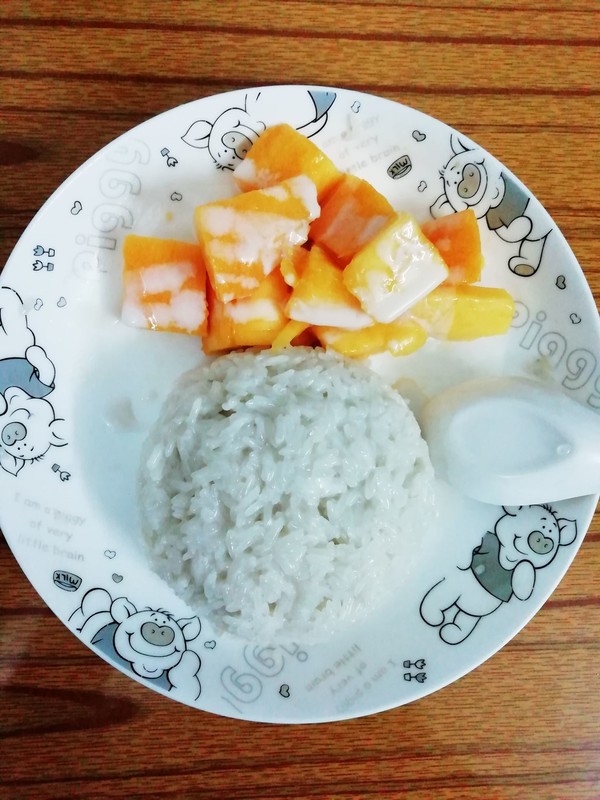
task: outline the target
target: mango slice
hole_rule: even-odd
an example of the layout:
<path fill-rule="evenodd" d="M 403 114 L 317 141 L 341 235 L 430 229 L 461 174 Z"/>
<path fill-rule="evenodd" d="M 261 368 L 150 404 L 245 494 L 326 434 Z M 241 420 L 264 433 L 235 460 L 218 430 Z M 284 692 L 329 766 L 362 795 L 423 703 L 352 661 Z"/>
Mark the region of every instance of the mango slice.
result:
<path fill-rule="evenodd" d="M 353 331 L 338 328 L 323 326 L 316 326 L 314 330 L 320 342 L 324 347 L 335 350 L 343 355 L 353 358 L 363 358 L 388 351 L 395 356 L 407 355 L 415 351 L 425 344 L 427 335 L 423 327 L 413 320 L 405 319 L 387 323 L 376 323 L 370 327 Z"/>
<path fill-rule="evenodd" d="M 378 322 L 390 322 L 402 315 L 414 304 L 448 277 L 448 269 L 438 251 L 424 235 L 414 217 L 405 212 L 398 212 L 373 239 L 358 252 L 344 270 L 343 277 L 344 285 L 360 302 L 363 309 Z"/>
<path fill-rule="evenodd" d="M 320 201 L 340 178 L 342 174 L 328 157 L 308 138 L 289 125 L 280 124 L 266 129 L 254 143 L 243 161 L 234 171 L 233 176 L 239 188 L 243 191 L 272 186 L 286 179 L 300 175 L 308 176 L 316 185 Z"/>
<path fill-rule="evenodd" d="M 346 174 L 337 183 L 322 203 L 320 216 L 311 224 L 310 236 L 312 240 L 332 253 L 345 264 L 394 216 L 394 210 L 388 200 L 366 181 L 351 174 Z"/>
<path fill-rule="evenodd" d="M 123 296 L 120 320 L 131 326 L 162 331 L 202 335 L 206 333 L 207 308 L 206 295 L 206 271 L 201 249 L 198 245 L 179 241 L 140 236 L 131 234 L 125 237 L 123 248 Z"/>
<path fill-rule="evenodd" d="M 512 321 L 514 312 L 514 300 L 508 292 L 502 289 L 466 284 L 439 286 L 411 308 L 410 316 L 422 325 L 431 337 L 446 340 L 468 340 L 507 333 Z"/>
<path fill-rule="evenodd" d="M 291 287 L 295 286 L 299 278 L 303 273 L 308 262 L 309 252 L 307 249 L 301 246 L 297 246 L 284 253 L 280 266 L 280 270 L 285 282 Z"/>
<path fill-rule="evenodd" d="M 288 321 L 284 311 L 290 292 L 279 271 L 275 271 L 262 280 L 258 289 L 249 297 L 225 303 L 219 300 L 212 288 L 208 286 L 208 302 L 209 314 L 208 331 L 203 340 L 203 350 L 207 355 L 247 346 L 264 347 L 271 346 L 275 338 L 285 327 Z"/>
<path fill-rule="evenodd" d="M 286 313 L 290 319 L 315 325 L 326 325 L 356 330 L 373 324 L 373 320 L 363 311 L 358 301 L 344 286 L 342 271 L 324 250 L 314 244 L 310 252 L 302 276 L 297 280 L 286 308 Z"/>
<path fill-rule="evenodd" d="M 307 331 L 310 326 L 308 323 L 290 320 L 273 340 L 271 347 L 275 350 L 282 349 L 290 345 Z"/>
<path fill-rule="evenodd" d="M 319 214 L 315 184 L 305 176 L 297 176 L 270 188 L 252 191 L 223 200 L 196 207 L 194 216 L 196 231 L 204 256 L 211 284 L 218 299 L 225 303 L 251 295 L 259 286 L 264 277 L 277 267 L 287 250 L 307 240 L 310 222 Z"/>
<path fill-rule="evenodd" d="M 482 252 L 480 234 L 476 216 L 473 209 L 468 209 L 426 222 L 421 225 L 422 232 L 437 248 L 449 269 L 447 283 L 474 283 L 480 281 L 484 261 Z"/>

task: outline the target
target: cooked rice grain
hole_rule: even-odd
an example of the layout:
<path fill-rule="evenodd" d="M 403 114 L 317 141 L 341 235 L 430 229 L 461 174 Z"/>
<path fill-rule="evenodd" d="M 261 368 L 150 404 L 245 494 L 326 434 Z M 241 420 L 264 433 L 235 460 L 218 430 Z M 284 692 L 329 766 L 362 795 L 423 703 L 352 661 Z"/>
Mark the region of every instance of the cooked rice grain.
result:
<path fill-rule="evenodd" d="M 218 628 L 257 642 L 321 641 L 377 609 L 414 563 L 433 505 L 433 471 L 416 420 L 401 397 L 367 367 L 317 349 L 295 348 L 280 352 L 243 352 L 220 357 L 185 374 L 167 399 L 161 415 L 143 450 L 140 485 L 143 531 L 152 566 L 197 613 L 208 616 Z"/>

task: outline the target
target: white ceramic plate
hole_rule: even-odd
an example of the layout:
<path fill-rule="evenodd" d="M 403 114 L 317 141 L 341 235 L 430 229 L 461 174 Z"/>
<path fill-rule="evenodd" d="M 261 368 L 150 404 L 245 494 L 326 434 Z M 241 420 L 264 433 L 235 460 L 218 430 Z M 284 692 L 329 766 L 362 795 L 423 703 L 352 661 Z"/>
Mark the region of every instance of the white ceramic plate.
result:
<path fill-rule="evenodd" d="M 140 445 L 175 377 L 203 358 L 199 342 L 189 337 L 131 330 L 119 322 L 121 241 L 128 231 L 194 241 L 191 220 L 194 205 L 233 194 L 232 168 L 264 127 L 284 120 L 312 137 L 341 167 L 369 180 L 397 206 L 423 218 L 473 205 L 479 219 L 486 262 L 484 283 L 505 287 L 515 297 L 517 311 L 508 336 L 470 343 L 431 343 L 408 358 L 374 358 L 373 367 L 393 377 L 414 377 L 428 394 L 471 376 L 486 374 L 546 374 L 582 403 L 600 409 L 600 335 L 596 307 L 579 265 L 553 221 L 524 186 L 488 153 L 436 120 L 401 105 L 354 91 L 293 86 L 238 91 L 192 102 L 150 120 L 111 143 L 74 173 L 46 203 L 22 236 L 3 273 L 0 294 L 0 404 L 0 523 L 26 575 L 51 609 L 83 641 L 115 667 L 149 687 L 192 706 L 222 715 L 272 722 L 316 722 L 360 716 L 410 702 L 459 678 L 498 650 L 533 616 L 556 586 L 580 546 L 597 502 L 592 497 L 517 509 L 479 505 L 441 488 L 441 515 L 420 569 L 378 615 L 324 645 L 271 647 L 217 635 L 206 620 L 197 618 L 147 567 L 139 544 L 135 481 Z M 167 637 L 180 646 L 159 657 L 157 644 L 144 651 L 143 624 L 172 629 Z M 553 546 L 545 557 L 530 553 L 525 542 L 531 530 L 542 530 Z M 498 563 L 499 550 L 524 562 L 519 569 L 503 570 Z M 513 551 L 514 536 L 520 536 L 522 556 Z"/>

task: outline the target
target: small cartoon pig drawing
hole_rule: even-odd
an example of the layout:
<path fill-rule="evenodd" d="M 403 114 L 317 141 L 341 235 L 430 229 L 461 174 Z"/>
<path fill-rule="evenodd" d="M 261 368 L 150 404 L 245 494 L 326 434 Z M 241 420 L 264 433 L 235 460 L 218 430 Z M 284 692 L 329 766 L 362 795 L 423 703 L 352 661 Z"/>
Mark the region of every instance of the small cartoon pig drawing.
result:
<path fill-rule="evenodd" d="M 513 598 L 526 601 L 532 594 L 535 584 L 536 571 L 546 567 L 554 560 L 560 547 L 571 544 L 577 536 L 577 521 L 559 518 L 547 504 L 503 508 L 504 514 L 497 520 L 493 532 L 487 532 L 479 545 L 473 550 L 470 563 L 464 567 L 454 567 L 427 592 L 420 605 L 420 615 L 428 625 L 439 628 L 439 636 L 445 643 L 457 645 L 468 637 L 482 618 L 488 616 Z"/>
<path fill-rule="evenodd" d="M 431 206 L 430 213 L 435 218 L 457 211 L 472 209 L 478 219 L 485 218 L 488 228 L 504 241 L 518 245 L 518 252 L 507 261 L 510 271 L 522 277 L 530 277 L 536 273 L 540 265 L 549 228 L 534 221 L 529 211 L 529 196 L 523 188 L 501 170 L 500 165 L 479 147 L 466 147 L 454 133 L 451 137 L 452 156 L 440 171 L 443 183 L 443 192 Z"/>
<path fill-rule="evenodd" d="M 28 324 L 21 298 L 13 289 L 0 286 L 0 468 L 16 476 L 24 465 L 40 459 L 53 446 L 62 446 L 66 444 L 61 432 L 62 420 L 56 419 L 53 407 L 46 398 L 54 390 L 55 368 L 43 348 L 36 344 L 34 335 Z"/>
<path fill-rule="evenodd" d="M 195 120 L 181 138 L 186 144 L 199 149 L 206 149 L 216 165 L 217 169 L 234 170 L 241 162 L 254 142 L 268 126 L 282 121 L 281 116 L 273 117 L 273 111 L 268 102 L 268 94 L 260 92 L 246 94 L 243 106 L 226 108 L 214 121 L 204 120 Z M 336 97 L 335 93 L 324 90 L 310 90 L 298 89 L 295 93 L 286 112 L 286 122 L 295 127 L 308 137 L 315 135 L 326 124 L 329 111 Z"/>
<path fill-rule="evenodd" d="M 164 610 L 148 608 L 138 611 L 135 605 L 125 597 L 113 598 L 104 588 L 93 588 L 86 593 L 79 608 L 71 615 L 70 621 L 85 639 L 109 657 L 111 661 L 143 678 L 151 680 L 174 696 L 184 700 L 196 700 L 200 694 L 200 683 L 197 677 L 201 664 L 198 654 L 186 646 L 199 635 L 201 626 L 198 617 L 175 620 L 172 614 Z"/>
<path fill-rule="evenodd" d="M 0 416 L 0 466 L 6 471 L 16 475 L 25 464 L 39 459 L 53 446 L 62 446 L 66 444 L 59 432 L 59 427 L 62 421 L 55 418 L 53 408 L 49 402 L 40 398 L 31 397 L 20 388 L 12 387 L 4 392 L 5 410 Z"/>

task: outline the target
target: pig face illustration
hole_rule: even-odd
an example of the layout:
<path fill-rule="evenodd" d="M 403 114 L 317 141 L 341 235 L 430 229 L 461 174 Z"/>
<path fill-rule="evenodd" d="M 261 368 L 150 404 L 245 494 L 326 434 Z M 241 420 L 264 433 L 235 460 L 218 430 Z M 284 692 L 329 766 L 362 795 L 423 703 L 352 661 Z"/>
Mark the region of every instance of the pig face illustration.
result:
<path fill-rule="evenodd" d="M 136 611 L 133 605 L 121 598 L 114 601 L 111 607 L 112 618 L 119 624 L 114 633 L 114 647 L 118 654 L 131 664 L 133 671 L 144 678 L 156 678 L 179 663 L 186 648 L 186 642 L 198 637 L 200 625 L 197 617 L 175 621 L 170 614 L 157 610 L 148 610 Z"/>
<path fill-rule="evenodd" d="M 39 459 L 53 446 L 62 446 L 66 444 L 60 432 L 61 420 L 56 419 L 51 404 L 44 399 L 31 397 L 20 388 L 12 387 L 5 392 L 6 411 L 0 415 L 0 466 L 15 475 L 26 462 L 31 462 Z"/>
<path fill-rule="evenodd" d="M 535 569 L 540 569 L 548 565 L 555 558 L 560 545 L 569 544 L 574 540 L 574 527 L 565 520 L 559 520 L 546 506 L 524 506 L 520 507 L 505 507 L 505 514 L 497 523 L 494 530 L 501 544 L 499 556 L 500 564 L 506 569 L 513 569 L 515 565 L 525 560 L 532 564 Z"/>
<path fill-rule="evenodd" d="M 484 152 L 478 149 L 474 149 L 456 153 L 440 171 L 443 179 L 445 198 L 454 211 L 461 211 L 472 207 L 478 217 L 484 216 L 490 208 L 499 204 L 505 194 L 505 185 L 500 171 L 486 156 Z"/>
<path fill-rule="evenodd" d="M 186 143 L 198 148 L 207 148 L 218 169 L 233 170 L 243 159 L 254 142 L 265 129 L 265 124 L 252 118 L 244 108 L 230 108 L 225 111 L 212 123 L 205 120 L 200 120 L 194 123 L 183 138 Z"/>
<path fill-rule="evenodd" d="M 170 613 L 162 609 L 147 608 L 140 610 L 126 597 L 119 597 L 113 600 L 109 592 L 102 588 L 92 588 L 85 594 L 80 605 L 71 615 L 69 620 L 85 641 L 92 643 L 114 663 L 166 690 L 173 696 L 186 701 L 199 697 L 201 690 L 198 674 L 201 667 L 199 655 L 187 645 L 200 635 L 201 625 L 198 617 L 177 619 Z"/>

